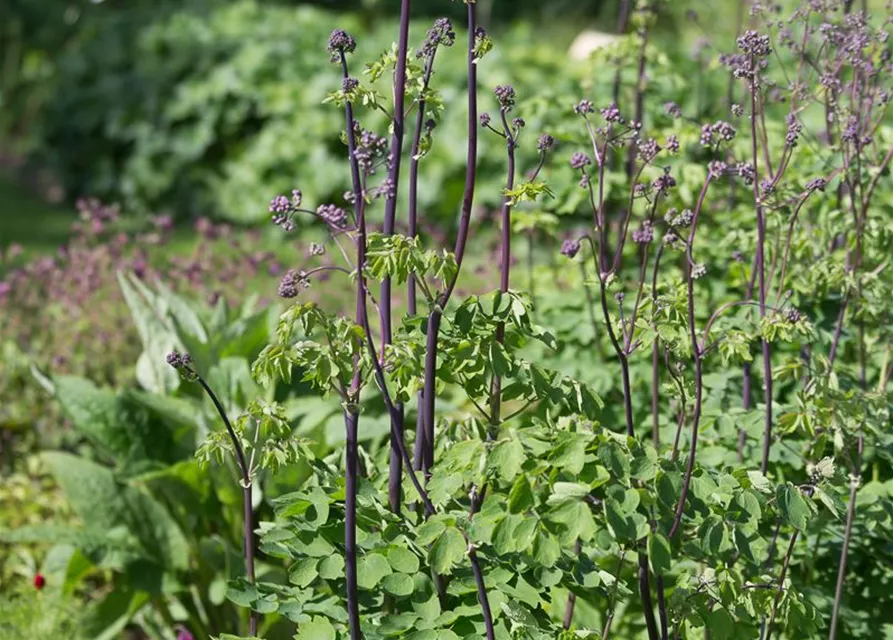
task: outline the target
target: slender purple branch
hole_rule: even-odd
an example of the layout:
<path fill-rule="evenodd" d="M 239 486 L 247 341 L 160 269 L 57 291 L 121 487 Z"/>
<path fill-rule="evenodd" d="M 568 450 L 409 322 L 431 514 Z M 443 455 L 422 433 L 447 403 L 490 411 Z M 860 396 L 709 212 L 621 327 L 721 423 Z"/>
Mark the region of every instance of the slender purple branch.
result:
<path fill-rule="evenodd" d="M 383 232 L 386 236 L 394 233 L 404 132 L 404 120 L 408 42 L 411 0 L 401 0 L 401 6 L 397 60 L 395 68 L 394 91 L 394 106 L 392 122 L 393 130 L 390 148 L 390 167 L 388 179 L 391 191 L 386 199 Z M 399 513 L 402 496 L 402 460 L 396 440 L 403 438 L 404 424 L 404 409 L 402 404 L 398 404 L 396 412 L 389 417 L 395 423 L 392 429 L 388 487 L 389 495 L 389 506 L 393 512 Z M 382 281 L 380 299 L 383 344 L 390 344 L 392 340 L 391 297 L 391 282 L 388 276 Z"/>
<path fill-rule="evenodd" d="M 359 612 L 357 577 L 357 554 L 356 521 L 358 461 L 358 433 L 359 409 L 355 404 L 349 405 L 345 410 L 346 451 L 345 458 L 346 473 L 345 502 L 345 570 L 350 640 L 358 640 L 362 637 Z M 357 226 L 357 268 L 360 275 L 357 279 L 356 302 L 356 323 L 364 327 L 368 325 L 365 284 L 362 276 L 366 261 L 366 237 L 365 204 L 359 166 L 356 156 L 356 142 L 352 102 L 346 101 L 345 107 L 346 133 Z M 362 380 L 358 354 L 354 359 L 354 371 L 349 393 L 350 402 L 357 403 Z M 342 49 L 339 53 L 343 79 L 347 79 L 349 75 L 345 53 Z"/>
<path fill-rule="evenodd" d="M 501 211 L 501 250 L 500 291 L 505 294 L 509 291 L 511 260 L 511 199 L 510 195 L 504 195 Z M 505 138 L 508 161 L 506 182 L 505 187 L 507 193 L 513 189 L 515 177 L 515 156 L 516 140 L 508 123 L 504 107 L 500 113 Z M 501 379 L 498 375 L 494 375 L 491 381 L 490 400 L 490 428 L 487 435 L 492 441 L 496 436 L 495 432 L 500 422 L 501 400 Z M 503 344 L 505 335 L 505 322 L 500 322 L 496 329 L 496 340 L 499 344 Z"/>
<path fill-rule="evenodd" d="M 764 256 L 766 231 L 759 185 L 759 178 L 757 128 L 757 88 L 758 78 L 757 63 L 752 56 L 751 62 L 752 74 L 750 85 L 751 120 L 751 151 L 755 177 L 753 181 L 753 190 L 755 210 L 757 222 L 757 236 L 756 263 L 758 278 L 759 313 L 762 320 L 766 315 L 766 293 L 765 260 Z M 765 420 L 763 448 L 761 467 L 762 473 L 767 473 L 772 437 L 772 397 L 771 352 L 768 340 L 764 337 L 761 341 L 763 361 Z"/>
<path fill-rule="evenodd" d="M 201 376 L 192 371 L 199 383 L 214 405 L 224 424 L 234 449 L 241 476 L 241 483 L 243 491 L 243 551 L 247 576 L 249 583 L 254 584 L 255 580 L 255 569 L 254 550 L 251 470 L 246 460 L 241 443 L 227 415 L 225 410 L 215 393 Z M 257 633 L 259 614 L 251 609 L 249 620 L 249 632 L 253 637 Z"/>
<path fill-rule="evenodd" d="M 466 174 L 459 228 L 454 251 L 457 268 L 454 276 L 431 309 L 428 319 L 423 398 L 423 429 L 420 435 L 424 438 L 416 464 L 427 470 L 433 465 L 435 433 L 435 386 L 437 351 L 437 342 L 442 315 L 456 286 L 464 257 L 470 226 L 476 180 L 478 118 L 477 113 L 477 61 L 475 56 L 476 24 L 477 3 L 469 2 L 467 6 L 468 35 L 467 66 L 468 81 L 467 96 L 468 101 Z"/>
<path fill-rule="evenodd" d="M 698 343 L 695 322 L 694 299 L 694 277 L 690 268 L 685 270 L 688 296 L 687 303 L 689 331 L 692 351 L 695 367 L 695 396 L 692 421 L 692 432 L 689 455 L 681 493 L 673 523 L 669 532 L 669 537 L 674 537 L 680 525 L 690 485 L 696 457 L 699 424 L 702 406 L 703 385 L 702 360 L 702 350 Z M 709 173 L 700 193 L 691 224 L 691 228 L 686 247 L 686 254 L 689 264 L 693 264 L 692 248 L 694 241 L 699 217 L 711 180 Z"/>

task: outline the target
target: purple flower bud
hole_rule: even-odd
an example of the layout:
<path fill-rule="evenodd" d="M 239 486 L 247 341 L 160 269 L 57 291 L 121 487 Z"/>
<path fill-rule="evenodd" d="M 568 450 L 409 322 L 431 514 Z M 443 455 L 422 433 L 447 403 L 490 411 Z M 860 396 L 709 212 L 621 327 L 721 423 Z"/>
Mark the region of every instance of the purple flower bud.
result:
<path fill-rule="evenodd" d="M 575 113 L 581 115 L 585 115 L 590 113 L 594 113 L 595 108 L 592 102 L 588 100 L 584 99 L 577 103 L 573 108 Z"/>
<path fill-rule="evenodd" d="M 670 101 L 665 103 L 664 108 L 665 112 L 674 119 L 678 119 L 682 117 L 682 112 L 680 106 L 675 102 Z"/>
<path fill-rule="evenodd" d="M 425 40 L 416 55 L 420 58 L 425 57 L 432 57 L 436 51 L 437 47 L 442 45 L 450 48 L 454 44 L 456 35 L 451 22 L 448 18 L 439 18 L 435 22 L 432 28 L 428 30 Z"/>
<path fill-rule="evenodd" d="M 347 216 L 345 211 L 333 204 L 326 204 L 318 207 L 316 212 L 318 216 L 326 222 L 330 227 L 338 229 L 344 228 L 346 225 Z"/>
<path fill-rule="evenodd" d="M 305 289 L 309 287 L 309 282 L 304 272 L 293 269 L 287 271 L 280 281 L 278 288 L 278 295 L 283 298 L 291 299 L 296 297 L 301 289 Z"/>
<path fill-rule="evenodd" d="M 590 164 L 591 164 L 591 160 L 585 153 L 581 152 L 576 152 L 571 156 L 570 163 L 571 167 L 576 170 L 579 170 Z"/>
<path fill-rule="evenodd" d="M 479 119 L 480 125 L 483 127 L 487 127 L 489 124 L 491 120 L 490 116 L 488 113 L 484 112 L 485 113 L 480 114 Z"/>
<path fill-rule="evenodd" d="M 808 181 L 806 187 L 808 191 L 819 191 L 824 192 L 827 183 L 825 179 L 821 177 L 817 177 L 812 179 Z"/>
<path fill-rule="evenodd" d="M 663 174 L 653 181 L 651 188 L 661 194 L 666 194 L 670 189 L 675 187 L 677 183 L 674 177 L 669 172 L 668 167 L 664 174 Z"/>
<path fill-rule="evenodd" d="M 728 168 L 726 163 L 718 160 L 714 160 L 709 163 L 708 168 L 708 172 L 710 176 L 714 179 L 720 178 L 726 174 Z"/>
<path fill-rule="evenodd" d="M 335 29 L 330 36 L 327 46 L 327 50 L 331 55 L 332 61 L 339 61 L 342 54 L 352 53 L 356 47 L 356 42 L 354 38 L 341 29 Z"/>
<path fill-rule="evenodd" d="M 537 150 L 544 153 L 552 149 L 554 145 L 555 141 L 553 137 L 548 134 L 542 134 L 539 138 L 537 144 Z"/>
<path fill-rule="evenodd" d="M 278 195 L 271 200 L 269 208 L 269 212 L 282 214 L 291 212 L 291 205 L 288 198 L 282 195 Z"/>
<path fill-rule="evenodd" d="M 515 105 L 515 89 L 510 85 L 505 85 L 503 86 L 497 86 L 494 91 L 498 103 L 499 103 L 501 110 L 508 111 Z"/>
<path fill-rule="evenodd" d="M 354 90 L 359 86 L 359 82 L 356 78 L 348 77 L 343 79 L 342 84 L 342 90 L 345 94 L 349 93 Z"/>
<path fill-rule="evenodd" d="M 654 231 L 651 222 L 646 220 L 639 229 L 633 231 L 632 236 L 634 242 L 638 244 L 649 244 L 653 241 Z"/>
<path fill-rule="evenodd" d="M 678 138 L 676 134 L 672 134 L 668 136 L 665 146 L 668 152 L 675 155 L 679 152 L 680 148 L 680 144 Z"/>
<path fill-rule="evenodd" d="M 577 240 L 568 239 L 563 241 L 560 251 L 561 254 L 567 257 L 572 259 L 577 255 L 581 248 L 581 243 Z"/>
<path fill-rule="evenodd" d="M 526 124 L 526 122 L 521 118 L 515 118 L 512 120 L 512 124 L 514 128 L 519 129 L 523 128 Z"/>
<path fill-rule="evenodd" d="M 611 105 L 600 110 L 600 112 L 605 121 L 611 123 L 621 123 L 623 120 L 619 109 L 615 102 L 611 104 Z"/>

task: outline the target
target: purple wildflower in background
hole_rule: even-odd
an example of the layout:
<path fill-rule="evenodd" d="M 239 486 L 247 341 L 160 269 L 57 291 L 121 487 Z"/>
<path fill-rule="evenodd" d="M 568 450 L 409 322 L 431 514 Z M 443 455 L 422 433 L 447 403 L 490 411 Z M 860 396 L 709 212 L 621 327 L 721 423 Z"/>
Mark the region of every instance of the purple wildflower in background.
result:
<path fill-rule="evenodd" d="M 338 229 L 344 228 L 346 226 L 347 216 L 345 210 L 333 204 L 325 204 L 318 207 L 316 213 L 322 219 L 331 227 Z"/>
<path fill-rule="evenodd" d="M 672 134 L 667 137 L 665 147 L 670 154 L 677 154 L 680 150 L 680 144 L 678 140 L 678 136 L 676 134 Z"/>
<path fill-rule="evenodd" d="M 521 118 L 515 118 L 512 120 L 512 124 L 514 128 L 519 130 L 525 126 L 526 122 Z"/>
<path fill-rule="evenodd" d="M 563 241 L 560 251 L 561 254 L 567 257 L 572 259 L 577 255 L 581 248 L 581 243 L 577 240 L 568 239 Z"/>
<path fill-rule="evenodd" d="M 633 230 L 632 235 L 633 241 L 638 244 L 649 244 L 653 241 L 654 231 L 651 222 L 646 220 L 639 229 Z"/>
<path fill-rule="evenodd" d="M 293 269 L 289 269 L 280 281 L 278 288 L 278 295 L 283 298 L 291 299 L 296 297 L 301 289 L 305 289 L 309 287 L 309 283 L 304 272 Z"/>
<path fill-rule="evenodd" d="M 375 189 L 372 197 L 389 199 L 393 198 L 396 192 L 394 182 L 389 176 L 377 187 Z"/>
<path fill-rule="evenodd" d="M 797 146 L 798 141 L 800 134 L 802 131 L 802 127 L 797 120 L 795 114 L 789 114 L 786 118 L 786 120 L 788 127 L 785 140 L 787 145 L 791 147 Z"/>
<path fill-rule="evenodd" d="M 310 256 L 320 256 L 325 254 L 326 252 L 325 246 L 322 244 L 314 242 L 310 244 L 309 251 Z"/>
<path fill-rule="evenodd" d="M 611 123 L 621 123 L 623 120 L 619 109 L 615 102 L 607 107 L 600 110 L 600 112 L 605 121 Z"/>
<path fill-rule="evenodd" d="M 594 113 L 595 108 L 592 102 L 588 100 L 584 99 L 575 105 L 573 109 L 575 113 L 581 115 L 585 115 L 590 113 Z"/>
<path fill-rule="evenodd" d="M 288 213 L 291 209 L 291 205 L 289 199 L 282 195 L 278 195 L 271 200 L 269 208 L 269 211 L 273 213 Z"/>
<path fill-rule="evenodd" d="M 712 160 L 708 165 L 708 171 L 710 176 L 715 179 L 724 176 L 726 173 L 728 168 L 726 163 L 722 161 L 716 160 Z"/>
<path fill-rule="evenodd" d="M 812 179 L 808 181 L 806 187 L 808 191 L 824 191 L 827 183 L 825 179 L 821 177 L 817 177 Z"/>
<path fill-rule="evenodd" d="M 176 640 L 195 640 L 194 636 L 187 628 L 181 625 L 177 625 L 176 629 L 177 633 Z"/>
<path fill-rule="evenodd" d="M 554 147 L 555 142 L 555 138 L 548 134 L 543 134 L 538 138 L 537 145 L 537 150 L 544 153 L 550 150 Z"/>
<path fill-rule="evenodd" d="M 491 118 L 488 113 L 485 112 L 480 114 L 479 118 L 479 122 L 482 127 L 486 127 L 490 124 Z"/>
<path fill-rule="evenodd" d="M 677 185 L 675 178 L 669 173 L 669 168 L 666 168 L 663 174 L 654 180 L 652 184 L 652 189 L 661 194 L 666 194 L 669 190 Z"/>
<path fill-rule="evenodd" d="M 665 113 L 675 119 L 678 119 L 682 117 L 682 112 L 680 106 L 675 102 L 670 101 L 665 103 L 664 107 Z"/>
<path fill-rule="evenodd" d="M 640 155 L 645 162 L 649 162 L 655 158 L 661 150 L 661 146 L 652 137 L 645 141 L 639 141 L 637 143 Z"/>
<path fill-rule="evenodd" d="M 752 185 L 756 177 L 754 165 L 749 162 L 741 162 L 736 165 L 735 170 L 738 176 L 742 178 L 747 186 Z"/>
<path fill-rule="evenodd" d="M 592 163 L 588 155 L 582 152 L 576 152 L 571 156 L 570 163 L 571 167 L 576 170 L 581 169 Z"/>
<path fill-rule="evenodd" d="M 507 112 L 515 105 L 515 89 L 510 85 L 502 85 L 495 88 L 494 93 L 502 111 Z"/>

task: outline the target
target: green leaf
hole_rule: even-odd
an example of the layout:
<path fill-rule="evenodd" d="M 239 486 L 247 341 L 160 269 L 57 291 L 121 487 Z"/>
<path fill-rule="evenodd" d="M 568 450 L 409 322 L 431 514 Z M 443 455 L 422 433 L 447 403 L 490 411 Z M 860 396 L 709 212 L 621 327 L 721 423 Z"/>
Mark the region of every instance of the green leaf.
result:
<path fill-rule="evenodd" d="M 318 558 L 305 558 L 298 561 L 289 571 L 289 578 L 290 582 L 302 588 L 307 586 L 312 583 L 315 578 L 319 575 L 317 567 L 319 562 Z"/>
<path fill-rule="evenodd" d="M 411 576 L 403 573 L 394 573 L 384 577 L 381 582 L 381 588 L 385 591 L 393 595 L 403 597 L 412 594 L 414 590 L 414 582 Z"/>
<path fill-rule="evenodd" d="M 650 563 L 655 575 L 666 575 L 670 570 L 672 563 L 672 553 L 669 540 L 661 533 L 655 531 L 650 534 L 648 540 L 648 550 Z"/>
<path fill-rule="evenodd" d="M 334 554 L 326 557 L 321 560 L 317 568 L 320 577 L 329 580 L 335 580 L 343 577 L 345 564 L 344 558 L 338 554 Z"/>
<path fill-rule="evenodd" d="M 510 481 L 514 479 L 520 471 L 523 464 L 526 458 L 521 443 L 515 439 L 511 439 L 499 443 L 495 446 L 488 457 L 487 464 L 488 469 L 492 469 L 497 473 L 498 477 L 504 481 Z"/>
<path fill-rule="evenodd" d="M 144 558 L 160 564 L 167 570 L 186 569 L 189 563 L 188 544 L 185 537 L 168 511 L 150 495 L 138 488 L 119 483 L 111 470 L 68 453 L 50 452 L 41 455 L 48 470 L 62 489 L 75 513 L 86 523 L 88 530 L 106 534 L 127 535 L 135 541 L 140 554 Z"/>
<path fill-rule="evenodd" d="M 378 553 L 371 553 L 357 560 L 357 583 L 360 588 L 368 590 L 372 589 L 380 582 L 382 578 L 392 573 L 391 568 L 386 558 L 382 555 Z"/>
<path fill-rule="evenodd" d="M 518 513 L 525 512 L 534 505 L 534 498 L 530 483 L 525 475 L 520 475 L 517 479 L 510 492 L 508 505 L 510 513 Z"/>
<path fill-rule="evenodd" d="M 798 488 L 789 483 L 778 487 L 776 494 L 777 504 L 780 513 L 786 523 L 794 527 L 802 532 L 806 530 L 810 518 L 812 514 L 809 504 Z"/>
<path fill-rule="evenodd" d="M 336 640 L 336 631 L 328 619 L 320 616 L 314 616 L 311 621 L 300 624 L 295 640 Z"/>
<path fill-rule="evenodd" d="M 415 574 L 419 569 L 419 558 L 411 551 L 403 547 L 394 546 L 388 550 L 387 558 L 392 568 L 396 571 L 408 574 Z"/>
<path fill-rule="evenodd" d="M 465 555 L 467 546 L 465 540 L 460 531 L 453 527 L 448 527 L 440 536 L 431 548 L 430 555 L 431 566 L 438 575 L 447 575 L 454 565 L 458 564 Z"/>

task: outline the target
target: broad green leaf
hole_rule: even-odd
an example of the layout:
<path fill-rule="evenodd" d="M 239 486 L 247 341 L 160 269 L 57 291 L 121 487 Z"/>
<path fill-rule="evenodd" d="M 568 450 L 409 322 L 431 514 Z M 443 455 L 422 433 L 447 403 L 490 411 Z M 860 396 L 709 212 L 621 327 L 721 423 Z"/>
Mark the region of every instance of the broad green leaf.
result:
<path fill-rule="evenodd" d="M 359 559 L 357 563 L 357 583 L 360 588 L 368 590 L 372 589 L 380 582 L 383 577 L 392 573 L 391 568 L 386 558 L 382 555 L 378 553 L 371 553 Z"/>
<path fill-rule="evenodd" d="M 459 530 L 453 527 L 448 527 L 440 536 L 431 548 L 430 555 L 431 566 L 437 574 L 444 575 L 448 574 L 453 566 L 460 563 L 466 552 L 467 545 L 464 538 Z"/>
<path fill-rule="evenodd" d="M 656 575 L 666 575 L 669 571 L 672 565 L 672 553 L 669 540 L 661 533 L 655 531 L 650 534 L 648 540 L 648 546 L 649 558 L 652 569 Z"/>

